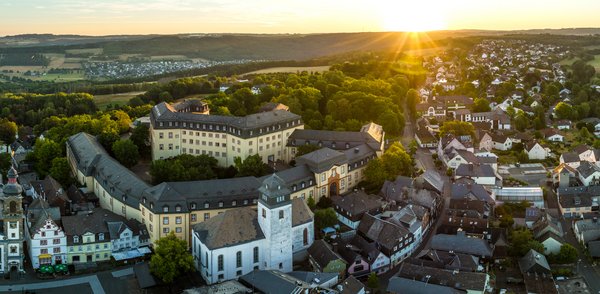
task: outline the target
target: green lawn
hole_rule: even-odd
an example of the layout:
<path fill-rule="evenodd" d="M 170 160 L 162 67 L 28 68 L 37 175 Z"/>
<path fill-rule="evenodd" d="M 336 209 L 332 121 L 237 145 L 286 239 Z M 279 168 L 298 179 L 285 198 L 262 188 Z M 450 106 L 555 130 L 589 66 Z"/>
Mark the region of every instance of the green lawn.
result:
<path fill-rule="evenodd" d="M 103 110 L 107 108 L 105 107 L 110 104 L 115 105 L 115 104 L 120 105 L 125 105 L 132 98 L 145 92 L 129 92 L 127 93 L 112 94 L 104 95 L 98 95 L 94 96 L 94 101 L 98 107 Z"/>

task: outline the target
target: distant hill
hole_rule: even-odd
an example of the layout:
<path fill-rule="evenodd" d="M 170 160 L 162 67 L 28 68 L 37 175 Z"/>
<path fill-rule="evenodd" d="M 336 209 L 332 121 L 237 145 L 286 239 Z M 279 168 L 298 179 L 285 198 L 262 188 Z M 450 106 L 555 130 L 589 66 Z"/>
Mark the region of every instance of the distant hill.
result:
<path fill-rule="evenodd" d="M 459 37 L 486 34 L 486 31 L 439 31 L 428 33 L 415 40 L 410 33 L 387 32 L 310 34 L 202 34 L 168 35 L 112 36 L 95 37 L 91 36 L 59 35 L 50 35 L 46 34 L 9 36 L 0 38 L 0 53 L 62 53 L 66 50 L 75 49 L 102 48 L 103 55 L 116 56 L 123 54 L 138 54 L 146 56 L 175 55 L 182 55 L 192 58 L 203 58 L 213 60 L 252 59 L 253 60 L 303 60 L 349 52 L 360 51 L 395 50 L 409 50 L 439 46 L 436 42 L 451 37 Z"/>

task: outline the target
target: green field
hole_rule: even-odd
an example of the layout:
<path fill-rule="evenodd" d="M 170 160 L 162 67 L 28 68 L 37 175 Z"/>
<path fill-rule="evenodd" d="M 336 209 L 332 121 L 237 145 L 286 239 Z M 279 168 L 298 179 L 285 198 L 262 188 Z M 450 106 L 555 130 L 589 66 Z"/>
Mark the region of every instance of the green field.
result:
<path fill-rule="evenodd" d="M 600 55 L 594 55 L 595 59 L 591 61 L 590 61 L 587 63 L 595 67 L 596 71 L 596 72 L 600 72 Z"/>
<path fill-rule="evenodd" d="M 600 72 L 600 55 L 594 55 L 594 60 L 590 61 L 587 62 L 587 64 L 594 66 L 597 72 Z M 577 60 L 579 60 L 579 58 L 575 57 L 576 58 L 565 59 L 559 62 L 559 64 L 566 66 L 570 66 Z"/>
<path fill-rule="evenodd" d="M 104 95 L 98 95 L 94 96 L 94 102 L 96 103 L 97 107 L 103 110 L 110 104 L 115 105 L 125 105 L 132 98 L 145 92 L 129 92 L 127 93 L 112 94 Z"/>
<path fill-rule="evenodd" d="M 294 73 L 306 71 L 307 72 L 324 72 L 329 70 L 330 66 L 311 66 L 309 67 L 280 67 L 268 68 L 250 72 L 241 75 L 241 76 L 255 74 L 259 74 L 280 73 Z"/>

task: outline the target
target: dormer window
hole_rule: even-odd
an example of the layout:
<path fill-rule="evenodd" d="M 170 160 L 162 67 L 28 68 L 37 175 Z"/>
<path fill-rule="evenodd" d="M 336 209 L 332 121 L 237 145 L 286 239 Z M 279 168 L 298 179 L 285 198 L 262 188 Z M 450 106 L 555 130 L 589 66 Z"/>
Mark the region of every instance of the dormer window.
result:
<path fill-rule="evenodd" d="M 292 188 L 293 191 L 296 191 L 297 190 L 297 186 L 295 185 L 293 185 Z"/>
<path fill-rule="evenodd" d="M 191 203 L 190 208 L 192 209 L 196 209 L 196 203 Z"/>
<path fill-rule="evenodd" d="M 176 212 L 181 212 L 181 206 L 179 205 L 178 204 L 175 208 Z"/>
<path fill-rule="evenodd" d="M 146 199 L 144 196 L 142 199 L 142 203 L 145 204 L 146 204 Z"/>
<path fill-rule="evenodd" d="M 103 233 L 99 233 L 99 236 L 98 237 L 100 241 L 103 241 L 104 239 L 104 234 Z"/>
<path fill-rule="evenodd" d="M 350 147 L 349 143 L 346 143 L 345 146 L 346 149 L 350 148 Z"/>
<path fill-rule="evenodd" d="M 237 205 L 237 201 L 235 200 L 232 201 L 232 206 L 236 206 Z"/>
<path fill-rule="evenodd" d="M 154 205 L 151 201 L 150 205 L 150 209 L 153 209 L 154 207 Z"/>
<path fill-rule="evenodd" d="M 209 202 L 205 202 L 204 207 L 206 209 L 210 207 L 210 206 Z"/>
<path fill-rule="evenodd" d="M 79 243 L 79 237 L 77 236 L 73 236 L 73 242 L 75 243 Z"/>
<path fill-rule="evenodd" d="M 163 205 L 163 212 L 169 212 L 169 208 L 166 204 L 164 207 Z"/>
<path fill-rule="evenodd" d="M 219 207 L 223 207 L 223 203 L 224 205 L 223 201 L 220 201 L 218 204 Z"/>

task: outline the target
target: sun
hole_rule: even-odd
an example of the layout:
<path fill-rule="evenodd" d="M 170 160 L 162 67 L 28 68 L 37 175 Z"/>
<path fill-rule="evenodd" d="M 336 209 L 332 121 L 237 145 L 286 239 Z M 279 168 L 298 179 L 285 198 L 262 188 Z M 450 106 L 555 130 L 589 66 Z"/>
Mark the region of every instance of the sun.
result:
<path fill-rule="evenodd" d="M 446 22 L 443 10 L 438 1 L 419 0 L 397 1 L 392 0 L 379 2 L 379 14 L 382 30 L 389 31 L 419 32 L 446 29 Z"/>

